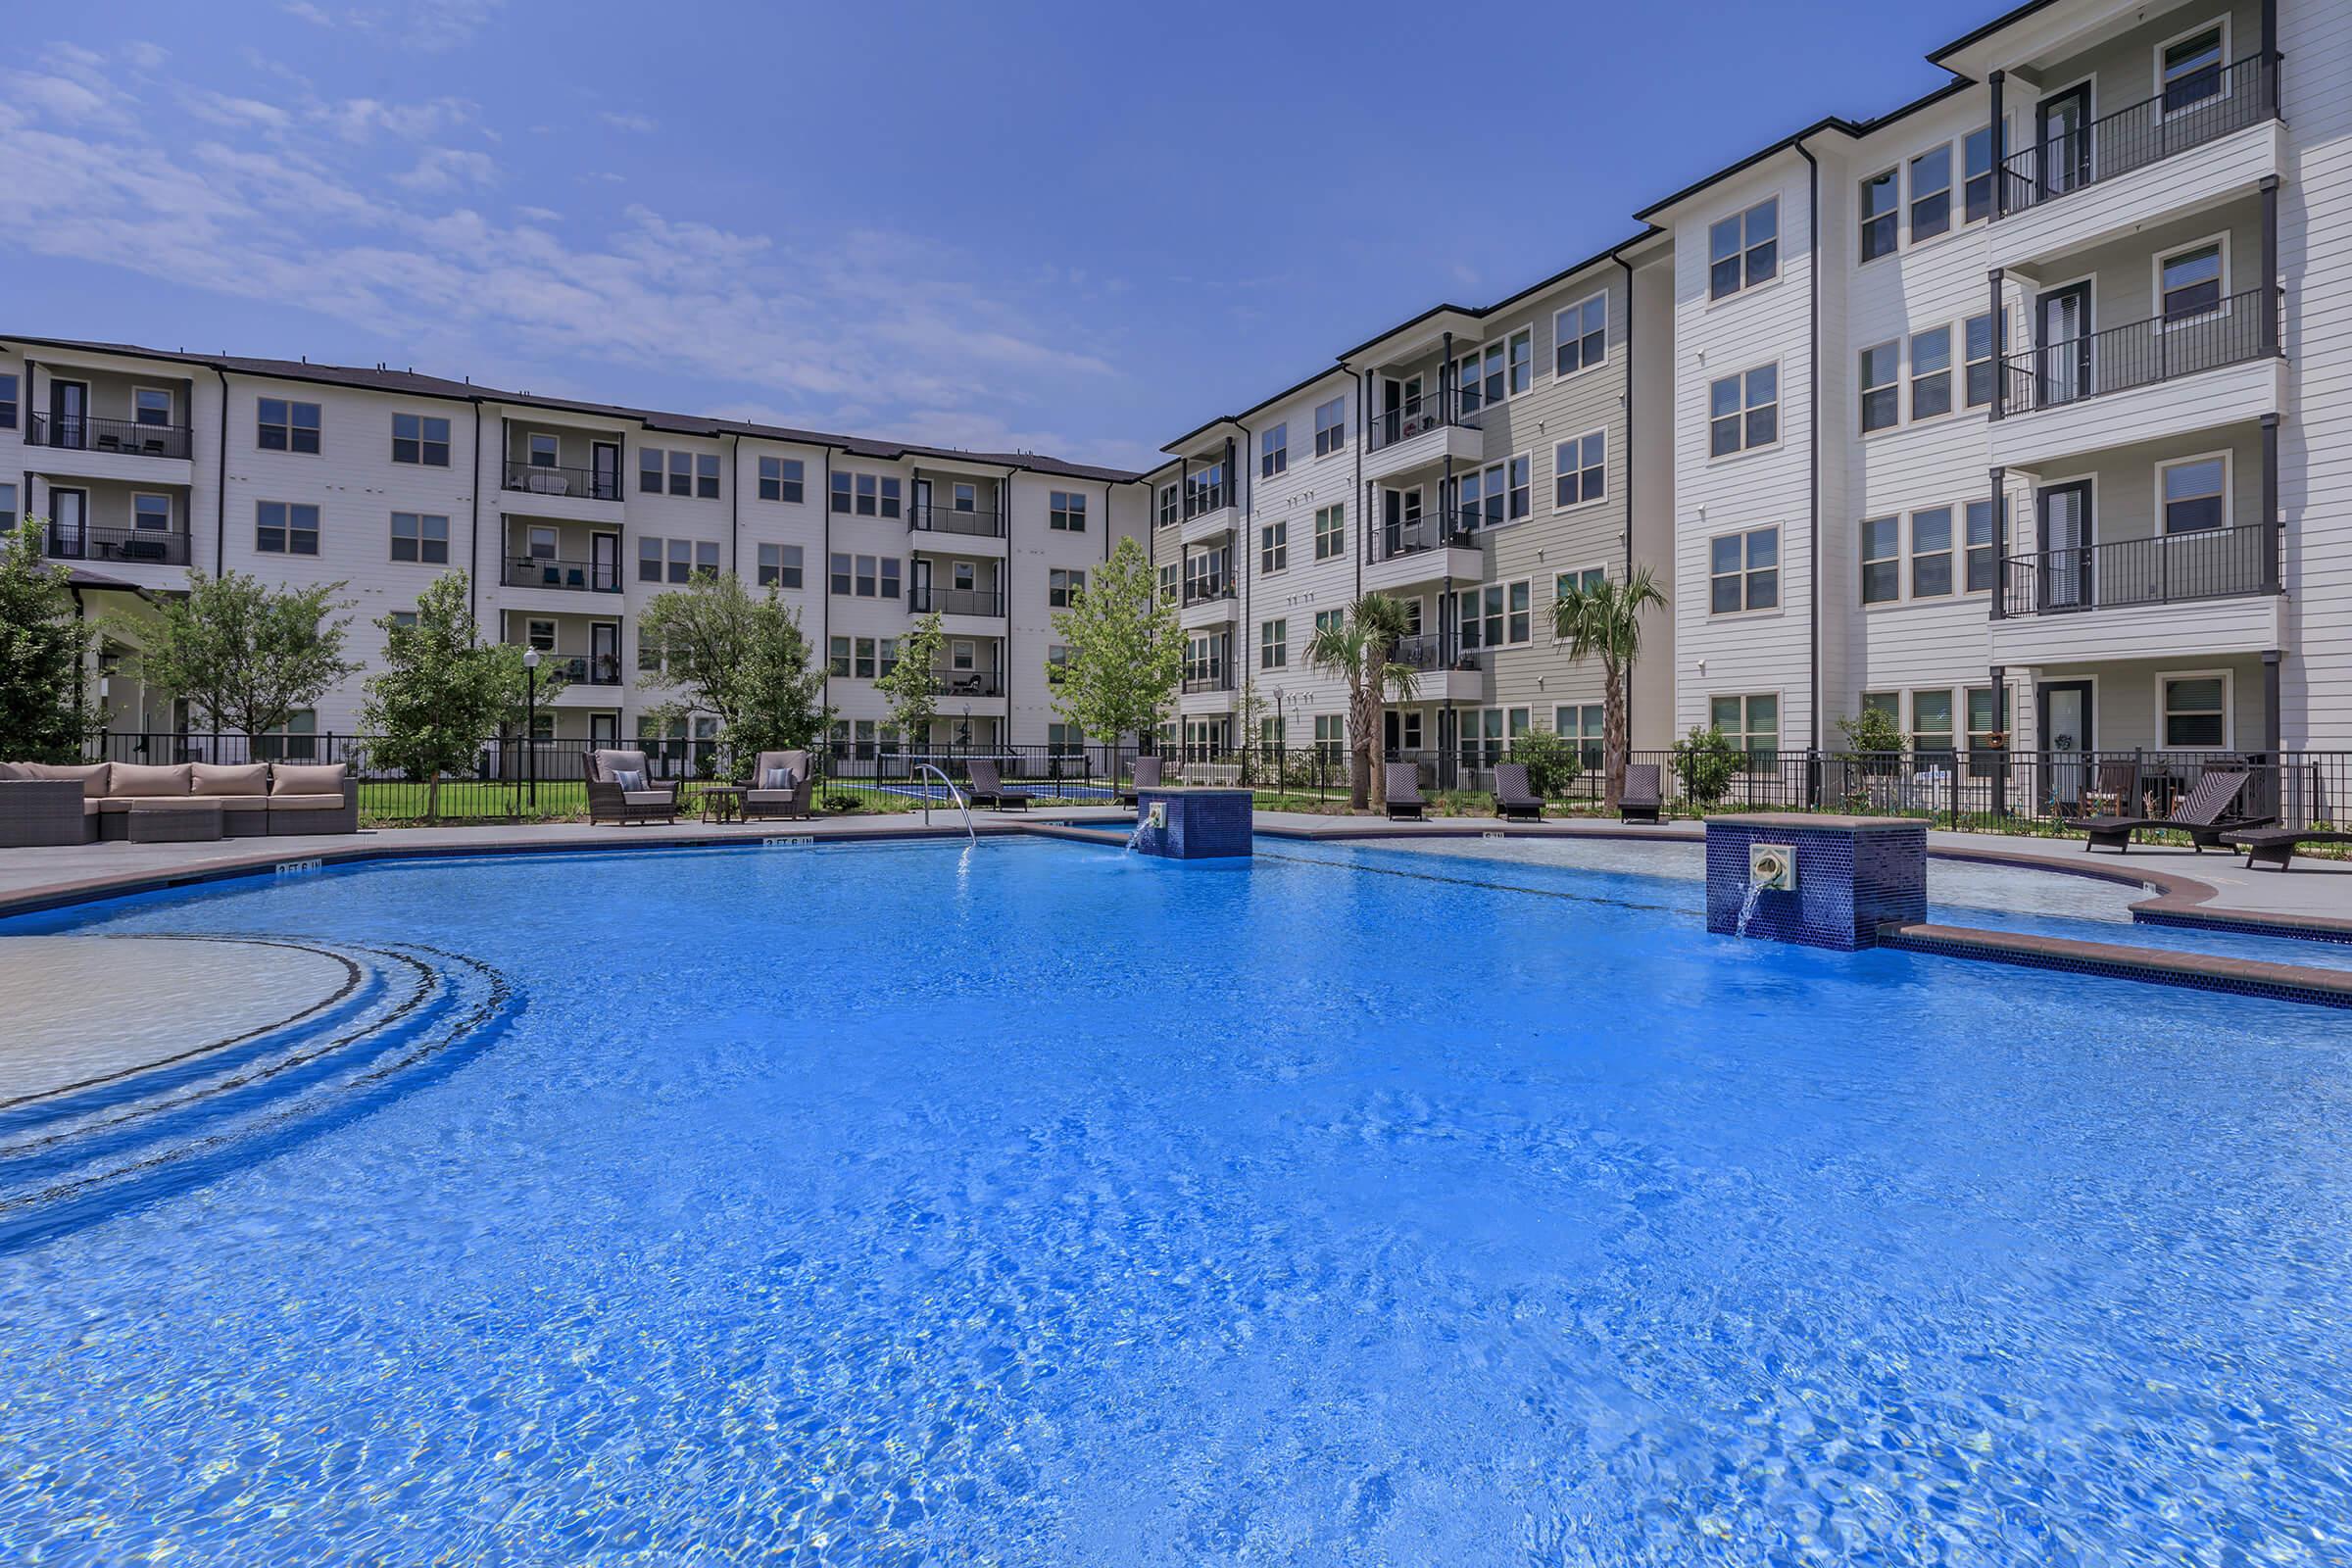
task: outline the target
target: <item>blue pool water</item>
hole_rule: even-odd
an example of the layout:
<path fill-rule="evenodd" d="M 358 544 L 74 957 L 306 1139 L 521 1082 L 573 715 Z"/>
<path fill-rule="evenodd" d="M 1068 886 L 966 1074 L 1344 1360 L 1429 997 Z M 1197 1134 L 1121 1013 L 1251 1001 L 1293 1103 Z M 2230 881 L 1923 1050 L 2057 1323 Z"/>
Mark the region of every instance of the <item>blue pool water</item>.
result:
<path fill-rule="evenodd" d="M 96 1203 L 0 1250 L 0 1561 L 677 1562 L 1182 1564 L 2340 1563 L 2352 1502 L 2352 1083 L 2341 1013 L 1883 953 L 1844 956 L 1706 936 L 1660 879 L 1559 870 L 1500 879 L 1400 853 L 1318 846 L 1246 868 L 1156 863 L 1096 846 L 1025 841 L 399 864 L 141 899 L 1 929 L 266 934 L 464 956 L 512 991 L 482 1039 L 375 1078 L 356 1107 L 279 1120 L 124 1208 Z"/>

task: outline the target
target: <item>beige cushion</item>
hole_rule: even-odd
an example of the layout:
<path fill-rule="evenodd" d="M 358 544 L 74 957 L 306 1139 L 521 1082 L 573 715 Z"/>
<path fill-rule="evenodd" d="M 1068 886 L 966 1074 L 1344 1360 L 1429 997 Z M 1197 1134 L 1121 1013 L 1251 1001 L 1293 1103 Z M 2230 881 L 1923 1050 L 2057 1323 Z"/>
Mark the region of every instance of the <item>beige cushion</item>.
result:
<path fill-rule="evenodd" d="M 110 798 L 130 799 L 178 797 L 185 798 L 191 795 L 192 771 L 189 763 L 167 766 L 125 763 L 114 763 L 105 793 Z"/>
<path fill-rule="evenodd" d="M 20 781 L 19 764 L 0 760 L 0 782 Z"/>
<path fill-rule="evenodd" d="M 746 802 L 764 804 L 782 804 L 797 801 L 800 790 L 779 790 L 752 789 L 745 792 Z"/>
<path fill-rule="evenodd" d="M 276 763 L 270 766 L 270 794 L 274 798 L 292 796 L 333 795 L 339 798 L 344 786 L 346 768 L 344 764 L 298 764 Z"/>
<path fill-rule="evenodd" d="M 73 780 L 80 782 L 86 798 L 102 798 L 108 795 L 112 764 L 103 762 L 92 764 L 51 764 L 35 762 L 13 763 L 21 780 Z"/>
<path fill-rule="evenodd" d="M 270 810 L 278 811 L 331 810 L 340 808 L 346 804 L 341 793 L 333 794 L 304 793 L 294 794 L 280 793 L 269 796 L 267 804 Z"/>
<path fill-rule="evenodd" d="M 668 806 L 674 799 L 673 792 L 667 789 L 624 790 L 623 799 L 626 804 L 632 806 Z"/>
<path fill-rule="evenodd" d="M 633 771 L 651 773 L 644 750 L 599 749 L 593 753 L 597 779 L 609 780 L 618 771 Z"/>
<path fill-rule="evenodd" d="M 269 792 L 268 763 L 235 765 L 200 762 L 192 763 L 192 794 L 201 797 L 225 796 L 263 796 Z"/>
<path fill-rule="evenodd" d="M 274 804 L 270 796 L 260 793 L 245 795 L 208 795 L 200 794 L 189 797 L 191 801 L 199 804 L 216 805 L 227 811 L 253 811 L 262 810 Z"/>
<path fill-rule="evenodd" d="M 123 809 L 133 812 L 186 810 L 200 812 L 217 812 L 223 808 L 220 798 L 203 798 L 183 795 L 175 797 L 164 796 L 140 797 L 116 797 L 103 804 L 112 808 L 119 801 Z"/>

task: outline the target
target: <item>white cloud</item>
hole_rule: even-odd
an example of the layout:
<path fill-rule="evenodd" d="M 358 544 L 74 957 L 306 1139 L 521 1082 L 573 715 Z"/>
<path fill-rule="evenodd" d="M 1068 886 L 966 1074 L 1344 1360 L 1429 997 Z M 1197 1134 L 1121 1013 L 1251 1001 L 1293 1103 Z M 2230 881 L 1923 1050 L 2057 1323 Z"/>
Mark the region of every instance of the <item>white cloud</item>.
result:
<path fill-rule="evenodd" d="M 442 148 L 426 149 L 413 170 L 390 176 L 393 182 L 413 191 L 437 192 L 467 184 L 484 185 L 495 183 L 498 172 L 495 164 L 486 154 L 476 151 Z"/>
<path fill-rule="evenodd" d="M 650 133 L 658 129 L 658 122 L 650 117 L 639 113 L 604 111 L 598 116 L 604 122 L 615 128 L 634 133 Z"/>
<path fill-rule="evenodd" d="M 437 53 L 466 44 L 503 6 L 505 0 L 409 0 L 398 6 L 351 5 L 334 11 L 309 0 L 284 0 L 281 9 L 287 14 L 317 25 L 345 28 L 381 38 L 405 48 Z"/>

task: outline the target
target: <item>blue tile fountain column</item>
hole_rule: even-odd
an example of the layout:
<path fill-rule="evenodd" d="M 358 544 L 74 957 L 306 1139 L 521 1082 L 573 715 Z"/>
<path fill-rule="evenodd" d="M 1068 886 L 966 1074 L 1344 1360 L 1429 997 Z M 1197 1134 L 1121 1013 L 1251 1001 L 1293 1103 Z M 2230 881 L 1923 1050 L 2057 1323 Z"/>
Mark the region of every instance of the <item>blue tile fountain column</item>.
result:
<path fill-rule="evenodd" d="M 1877 947 L 1880 924 L 1923 921 L 1926 916 L 1926 826 L 1914 819 L 1783 813 L 1758 813 L 1710 817 L 1706 825 L 1707 928 L 1717 934 L 1737 934 L 1741 907 L 1750 885 L 1751 846 L 1781 846 L 1793 853 L 1796 884 L 1792 891 L 1769 889 L 1760 894 L 1744 934 L 1750 937 L 1847 951 Z"/>
<path fill-rule="evenodd" d="M 1134 846 L 1140 853 L 1177 859 L 1191 859 L 1247 857 L 1252 853 L 1252 796 L 1248 790 L 1197 789 L 1146 789 L 1139 792 L 1139 832 Z M 1164 808 L 1165 826 L 1150 826 L 1155 805 Z"/>

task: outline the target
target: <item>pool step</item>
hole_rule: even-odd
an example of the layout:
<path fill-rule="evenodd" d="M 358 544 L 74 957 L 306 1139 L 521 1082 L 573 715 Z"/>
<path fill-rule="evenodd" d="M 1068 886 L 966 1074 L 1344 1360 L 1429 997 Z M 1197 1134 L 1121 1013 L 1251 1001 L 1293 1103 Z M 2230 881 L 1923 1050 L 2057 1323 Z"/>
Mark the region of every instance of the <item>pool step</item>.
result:
<path fill-rule="evenodd" d="M 128 1204 L 207 1180 L 313 1135 L 407 1087 L 430 1064 L 450 1065 L 488 1040 L 514 1006 L 514 993 L 502 975 L 475 960 L 412 944 L 326 948 L 360 966 L 366 978 L 343 1001 L 285 1025 L 170 1063 L 0 1109 L 0 1249 L 110 1214 Z"/>

